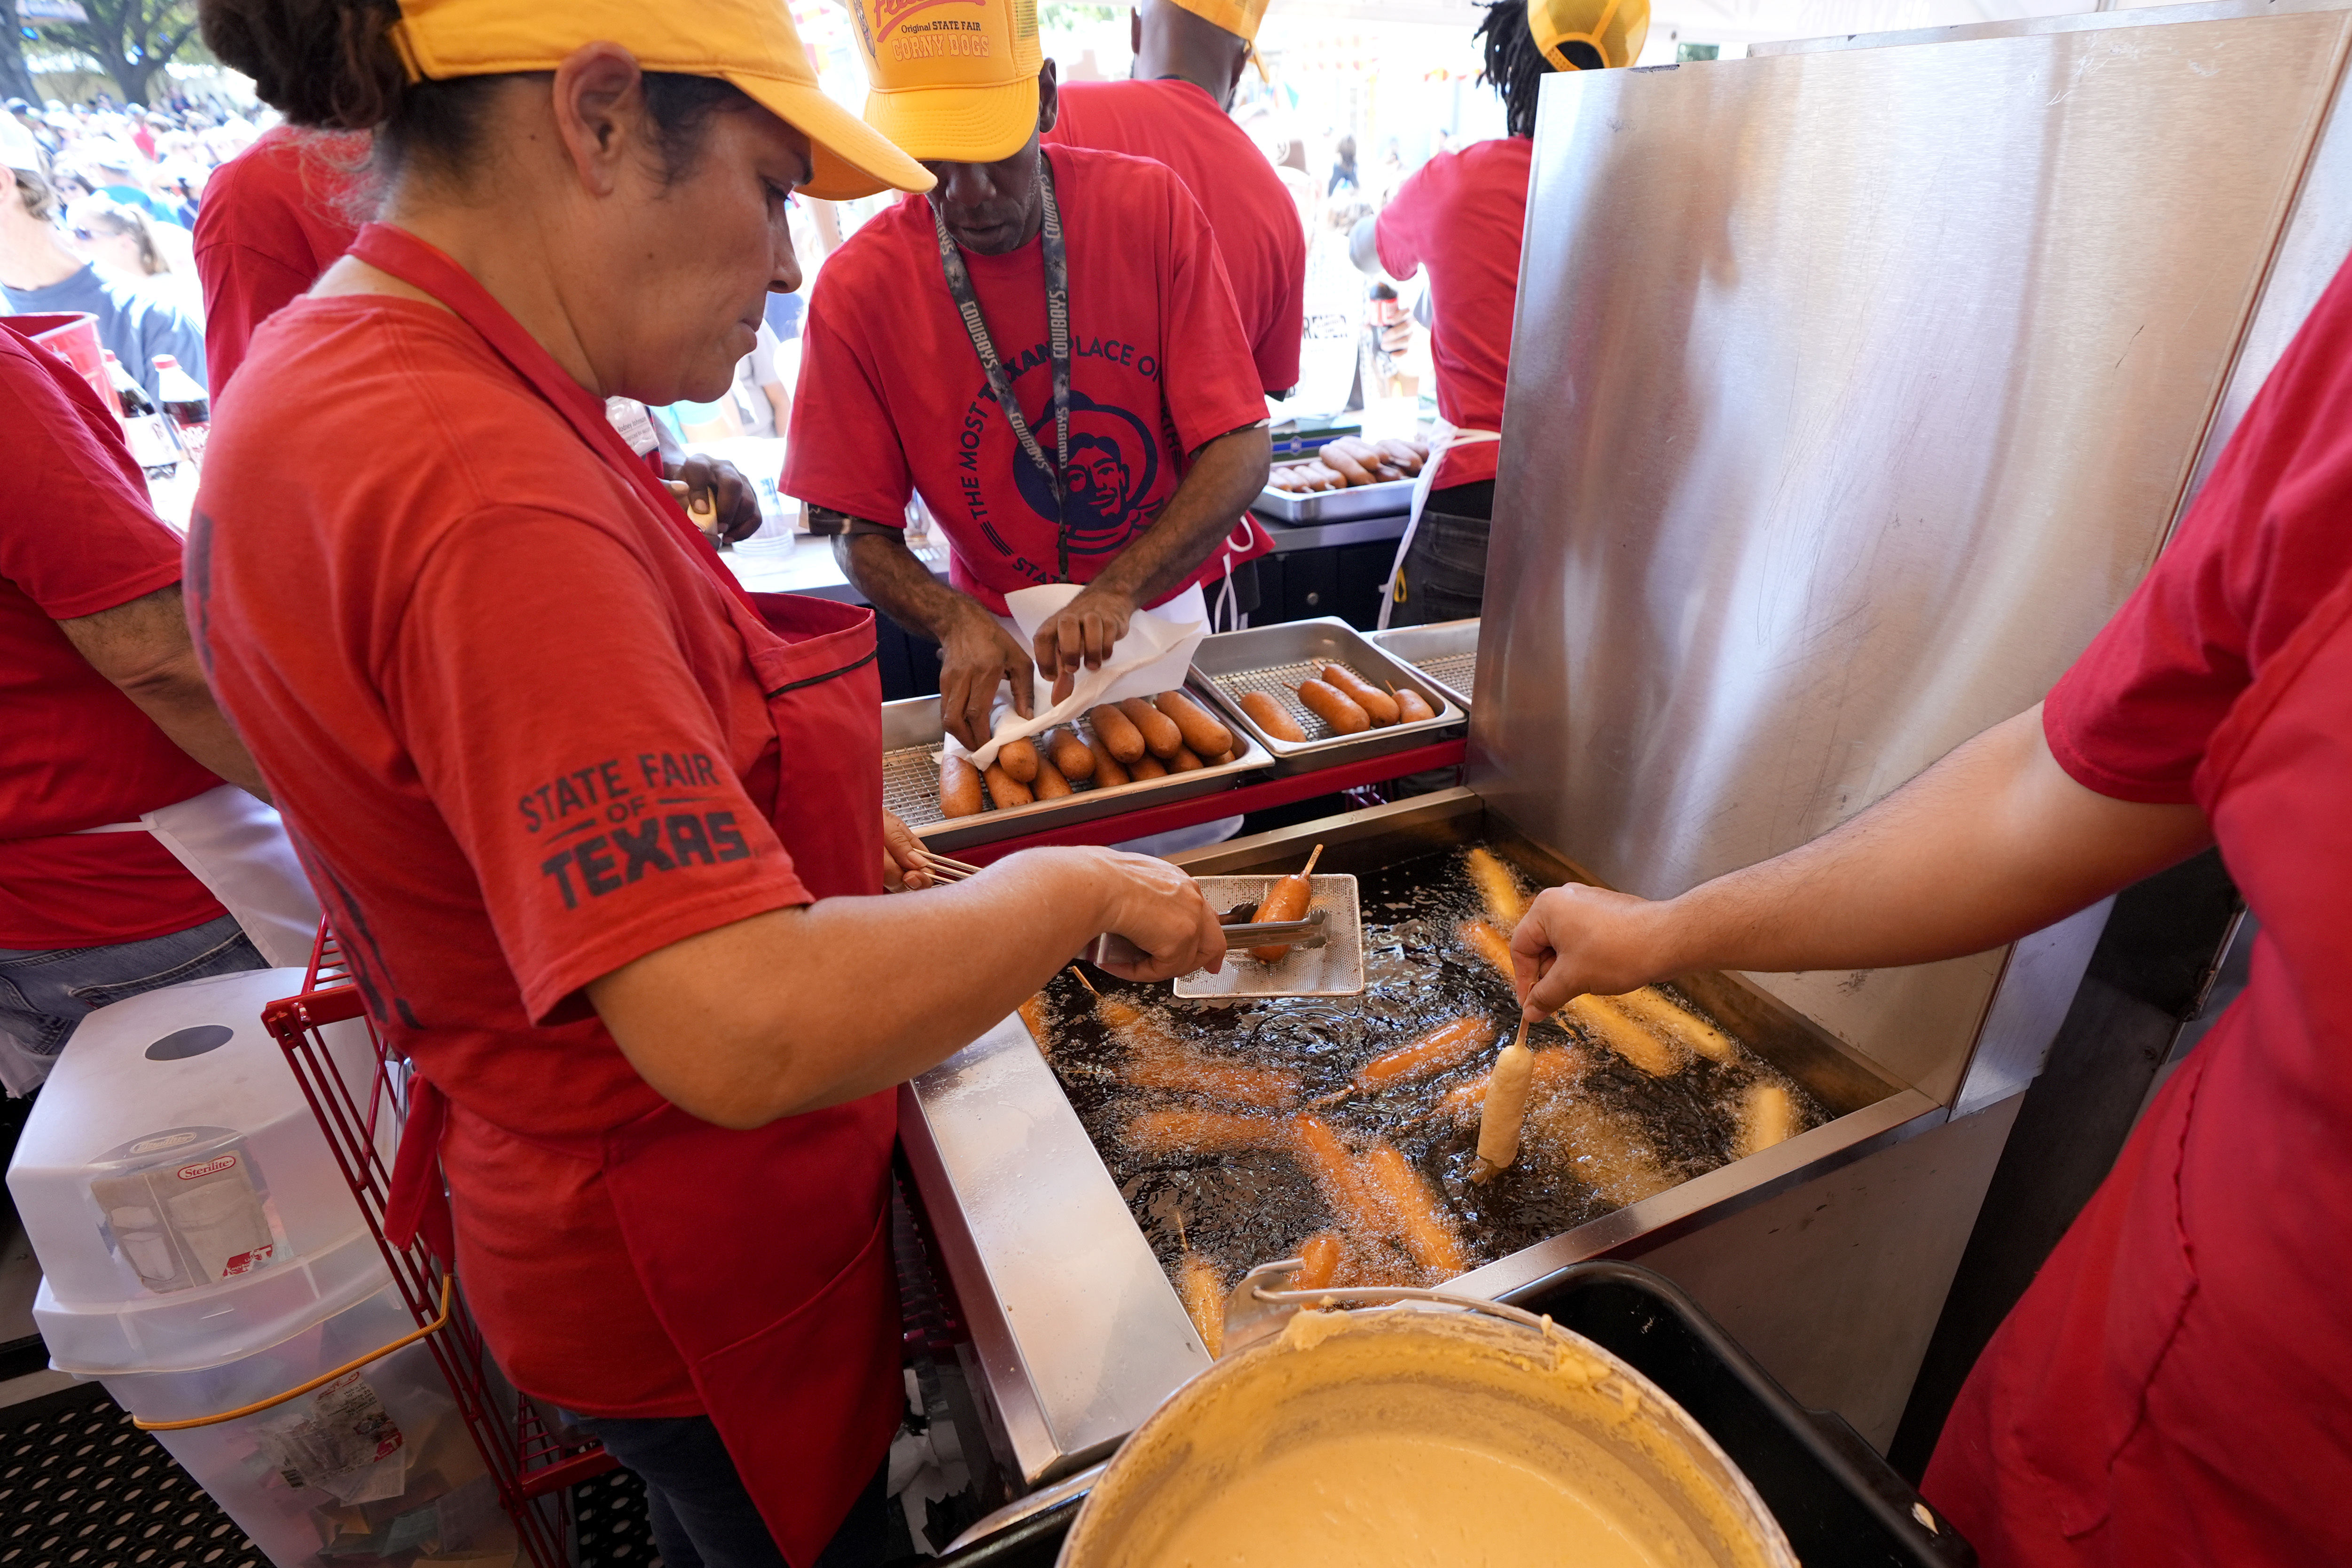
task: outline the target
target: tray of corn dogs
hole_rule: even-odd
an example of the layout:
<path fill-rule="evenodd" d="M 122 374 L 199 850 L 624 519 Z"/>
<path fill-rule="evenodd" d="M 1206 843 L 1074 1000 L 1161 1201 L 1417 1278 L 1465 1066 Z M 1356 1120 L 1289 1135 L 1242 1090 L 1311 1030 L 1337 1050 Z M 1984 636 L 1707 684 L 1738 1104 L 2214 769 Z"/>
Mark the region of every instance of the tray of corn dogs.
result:
<path fill-rule="evenodd" d="M 961 760 L 936 762 L 945 733 L 936 695 L 882 704 L 885 805 L 934 849 L 950 850 L 1225 789 L 1241 776 L 1269 769 L 1276 760 L 1264 746 L 1223 721 L 1196 675 L 1189 689 L 1100 708 L 1038 737 L 1008 746 L 983 777 Z M 1223 745 L 1203 755 L 1196 747 Z"/>
<path fill-rule="evenodd" d="M 1454 731 L 1467 716 L 1445 688 L 1334 616 L 1212 634 L 1194 652 L 1193 673 L 1236 730 L 1271 754 L 1276 774 L 1289 774 L 1425 744 Z"/>

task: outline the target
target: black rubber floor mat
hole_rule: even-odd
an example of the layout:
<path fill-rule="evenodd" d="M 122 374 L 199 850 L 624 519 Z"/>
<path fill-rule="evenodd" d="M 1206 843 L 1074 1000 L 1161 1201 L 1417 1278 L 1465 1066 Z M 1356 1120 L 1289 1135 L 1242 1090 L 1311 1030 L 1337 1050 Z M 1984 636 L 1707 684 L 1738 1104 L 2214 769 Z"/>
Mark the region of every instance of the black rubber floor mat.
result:
<path fill-rule="evenodd" d="M 0 1568 L 269 1568 L 268 1562 L 152 1437 L 139 1431 L 97 1384 L 74 1387 L 0 1410 Z M 618 1469 L 572 1489 L 576 1568 L 661 1568 L 647 1523 L 643 1486 L 634 1474 Z"/>
<path fill-rule="evenodd" d="M 268 1568 L 259 1552 L 150 1436 L 138 1431 L 100 1387 L 89 1384 L 0 1410 L 0 1568 Z"/>

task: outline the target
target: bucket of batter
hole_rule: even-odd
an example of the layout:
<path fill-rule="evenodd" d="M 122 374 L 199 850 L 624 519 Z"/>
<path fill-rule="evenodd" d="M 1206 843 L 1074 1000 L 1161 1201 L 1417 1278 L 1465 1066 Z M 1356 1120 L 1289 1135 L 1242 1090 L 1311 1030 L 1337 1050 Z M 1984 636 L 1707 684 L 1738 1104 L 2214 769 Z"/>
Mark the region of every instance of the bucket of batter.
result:
<path fill-rule="evenodd" d="M 1131 1436 L 1092 1489 L 1057 1560 L 1062 1568 L 1294 1568 L 1320 1562 L 1360 1568 L 1434 1568 L 1570 1563 L 1581 1568 L 1796 1568 L 1795 1555 L 1751 1486 L 1708 1435 L 1642 1374 L 1591 1342 L 1547 1323 L 1517 1322 L 1479 1311 L 1404 1306 L 1354 1312 L 1307 1310 L 1187 1384 Z"/>

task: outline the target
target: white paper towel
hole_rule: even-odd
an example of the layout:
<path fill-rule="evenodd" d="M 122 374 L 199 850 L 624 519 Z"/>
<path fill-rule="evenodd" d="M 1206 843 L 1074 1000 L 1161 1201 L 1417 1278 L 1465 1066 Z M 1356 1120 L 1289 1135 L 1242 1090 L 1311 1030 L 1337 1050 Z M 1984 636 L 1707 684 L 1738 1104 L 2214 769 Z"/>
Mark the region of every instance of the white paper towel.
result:
<path fill-rule="evenodd" d="M 1183 686 L 1195 648 L 1209 630 L 1204 595 L 1197 584 L 1155 609 L 1139 610 L 1101 668 L 1079 668 L 1067 699 L 1022 720 L 1009 703 L 1002 709 L 988 742 L 968 754 L 953 736 L 947 736 L 935 761 L 951 754 L 967 754 L 976 769 L 985 771 L 1006 742 L 1039 732 L 1080 715 L 1092 707 L 1132 696 L 1148 698 Z M 1081 585 L 1063 584 L 1017 590 L 1006 595 L 1008 607 L 1024 639 L 1034 639 L 1038 627 L 1082 591 Z"/>

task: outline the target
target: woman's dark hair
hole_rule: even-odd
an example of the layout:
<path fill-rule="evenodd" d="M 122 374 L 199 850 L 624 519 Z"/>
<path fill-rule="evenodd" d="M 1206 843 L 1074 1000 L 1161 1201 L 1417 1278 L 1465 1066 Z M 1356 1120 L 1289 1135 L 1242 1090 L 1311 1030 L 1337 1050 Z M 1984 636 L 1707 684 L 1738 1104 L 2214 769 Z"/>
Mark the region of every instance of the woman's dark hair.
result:
<path fill-rule="evenodd" d="M 255 79 L 257 95 L 299 126 L 374 132 L 373 169 L 387 180 L 414 161 L 450 177 L 465 174 L 482 151 L 484 116 L 498 84 L 521 73 L 411 82 L 389 35 L 401 15 L 394 0 L 198 0 L 202 37 L 218 58 Z M 685 177 L 698 154 L 712 114 L 751 107 L 751 100 L 731 84 L 713 77 L 647 71 L 643 83 L 667 182 Z"/>
<path fill-rule="evenodd" d="M 1498 0 L 1486 7 L 1486 15 L 1475 33 L 1485 40 L 1485 62 L 1481 79 L 1495 86 L 1505 104 L 1507 134 L 1517 137 L 1533 137 L 1541 80 L 1557 68 L 1536 45 L 1528 25 L 1525 0 Z M 1598 50 L 1586 42 L 1573 41 L 1562 46 L 1562 51 L 1579 69 L 1601 69 L 1604 63 Z"/>

